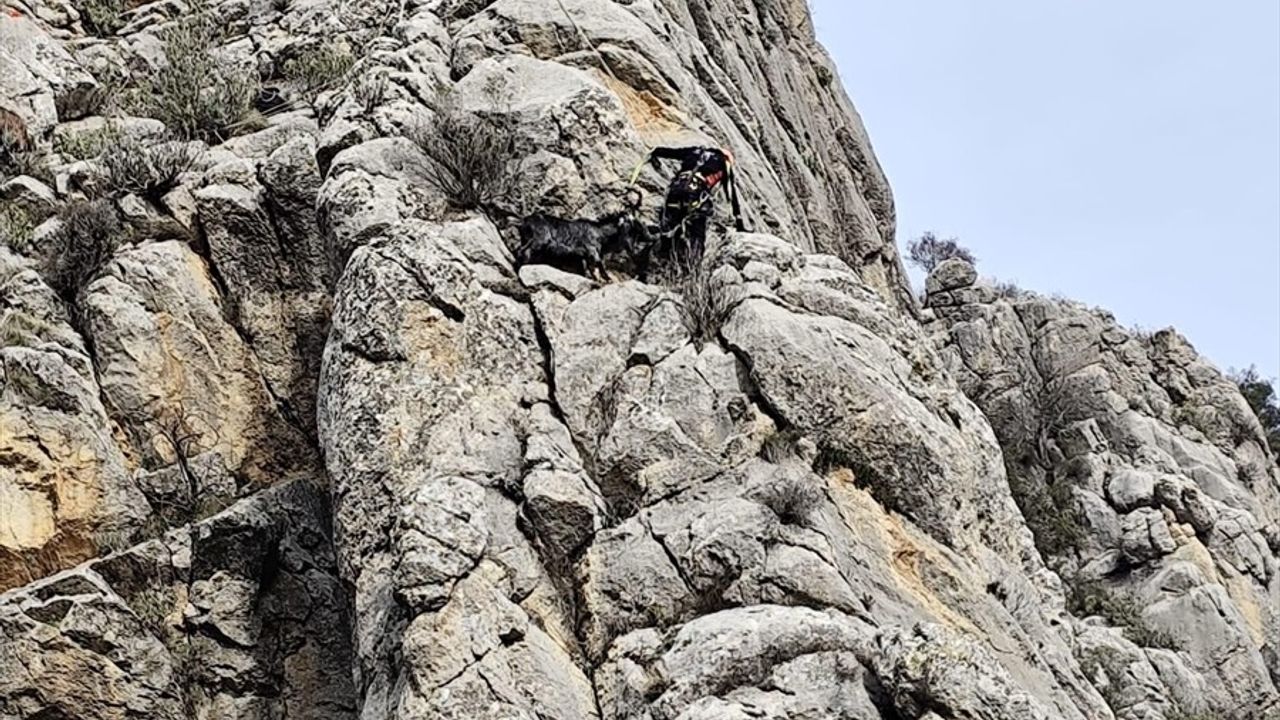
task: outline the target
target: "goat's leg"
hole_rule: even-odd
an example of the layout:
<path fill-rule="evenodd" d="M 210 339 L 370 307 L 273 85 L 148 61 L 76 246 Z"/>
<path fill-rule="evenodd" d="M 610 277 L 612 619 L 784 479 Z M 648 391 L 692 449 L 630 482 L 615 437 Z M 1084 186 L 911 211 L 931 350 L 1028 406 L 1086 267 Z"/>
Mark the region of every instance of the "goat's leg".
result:
<path fill-rule="evenodd" d="M 587 256 L 583 261 L 590 265 L 593 278 L 602 283 L 607 283 L 608 279 L 600 252 L 593 248 L 587 248 Z"/>

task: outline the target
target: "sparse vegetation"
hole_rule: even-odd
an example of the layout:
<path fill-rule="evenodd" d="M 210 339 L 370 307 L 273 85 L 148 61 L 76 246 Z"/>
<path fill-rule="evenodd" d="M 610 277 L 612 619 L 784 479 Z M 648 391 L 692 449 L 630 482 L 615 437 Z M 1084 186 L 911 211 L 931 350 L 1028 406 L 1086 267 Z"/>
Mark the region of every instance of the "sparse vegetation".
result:
<path fill-rule="evenodd" d="M 1274 382 L 1262 377 L 1254 366 L 1245 370 L 1232 372 L 1230 376 L 1258 418 L 1266 434 L 1268 443 L 1273 454 L 1280 458 L 1280 401 L 1277 397 Z"/>
<path fill-rule="evenodd" d="M 148 631 L 158 638 L 165 639 L 169 630 L 169 619 L 176 611 L 176 601 L 171 586 L 162 584 L 156 587 L 147 587 L 141 589 L 127 599 L 127 604 Z"/>
<path fill-rule="evenodd" d="M 1057 435 L 1071 420 L 1080 418 L 1079 399 L 1068 379 L 1074 371 L 1088 364 L 1090 358 L 1081 358 L 1077 366 L 1048 371 L 1049 379 L 1043 382 L 1033 377 L 1026 379 L 1019 396 L 1024 402 L 1012 404 L 998 415 L 1004 454 L 1006 473 L 1012 495 L 1033 534 L 1038 549 L 1047 556 L 1065 556 L 1078 549 L 1087 535 L 1075 493 L 1073 477 L 1054 461 L 1052 446 Z"/>
<path fill-rule="evenodd" d="M 216 53 L 219 42 L 224 36 L 224 25 L 207 9 L 198 7 L 195 12 L 179 21 L 162 33 L 167 66 L 150 76 L 139 89 L 138 101 L 142 113 L 163 121 L 170 130 L 182 139 L 198 139 L 214 144 L 261 126 L 261 116 L 254 110 L 253 103 L 259 88 L 256 73 L 252 69 L 240 66 Z"/>
<path fill-rule="evenodd" d="M 426 158 L 423 170 L 425 183 L 440 192 L 456 207 L 466 210 L 489 208 L 498 199 L 509 195 L 516 179 L 507 166 L 514 150 L 515 132 L 509 113 L 477 114 L 460 109 L 452 91 L 443 91 L 433 106 L 432 120 L 410 127 L 405 136 L 421 149 Z M 496 86 L 488 89 L 490 96 L 500 103 L 503 91 Z"/>
<path fill-rule="evenodd" d="M 939 239 L 933 232 L 926 232 L 919 238 L 908 243 L 908 257 L 909 261 L 927 273 L 931 273 L 937 266 L 950 259 L 961 259 L 976 265 L 977 259 L 968 249 L 960 245 L 957 238 Z"/>
<path fill-rule="evenodd" d="M 23 208 L 11 203 L 0 204 L 0 243 L 8 246 L 20 252 L 24 252 L 28 249 L 33 237 L 34 225 L 28 212 Z"/>
<path fill-rule="evenodd" d="M 1087 650 L 1080 659 L 1081 670 L 1094 685 L 1112 712 L 1122 711 L 1120 691 L 1118 681 L 1126 672 L 1122 655 L 1114 649 L 1103 647 Z M 1099 682 L 1099 674 L 1105 679 L 1105 683 Z"/>
<path fill-rule="evenodd" d="M 1086 536 L 1081 515 L 1071 483 L 1049 471 L 1041 474 L 1022 470 L 1007 472 L 1011 493 L 1033 535 L 1037 549 L 1049 555 L 1063 555 L 1080 547 Z"/>
<path fill-rule="evenodd" d="M 796 444 L 802 435 L 794 429 L 778 430 L 764 440 L 760 452 L 760 457 L 773 464 L 781 464 L 796 457 Z"/>
<path fill-rule="evenodd" d="M 389 83 L 387 75 L 381 72 L 376 72 L 368 75 L 362 75 L 356 82 L 353 88 L 353 95 L 366 114 L 373 112 L 385 99 Z"/>
<path fill-rule="evenodd" d="M 101 130 L 70 135 L 57 140 L 55 149 L 64 155 L 76 160 L 86 160 L 97 157 L 110 147 L 113 143 L 119 139 L 118 134 L 110 128 L 105 128 Z"/>
<path fill-rule="evenodd" d="M 712 264 L 704 258 L 688 258 L 682 272 L 675 278 L 677 291 L 681 295 L 683 315 L 686 328 L 695 342 L 700 346 L 716 340 L 725 322 L 742 297 L 741 287 L 717 281 L 712 271 Z"/>
<path fill-rule="evenodd" d="M 1008 300 L 1015 300 L 1025 295 L 1027 293 L 1019 287 L 1015 282 L 1011 281 L 993 280 L 991 284 L 993 289 L 998 297 Z"/>
<path fill-rule="evenodd" d="M 49 284 L 73 308 L 79 291 L 99 273 L 102 267 L 109 261 L 124 239 L 124 230 L 112 204 L 105 200 L 72 201 L 62 206 L 56 214 L 61 225 L 51 239 L 52 251 L 46 273 Z"/>
<path fill-rule="evenodd" d="M 1207 712 L 1188 712 L 1179 707 L 1165 713 L 1165 720 L 1222 720 L 1222 718 Z"/>
<path fill-rule="evenodd" d="M 75 0 L 74 5 L 87 32 L 98 37 L 111 37 L 125 24 L 122 15 L 129 8 L 124 0 Z"/>
<path fill-rule="evenodd" d="M 4 121 L 4 117 L 0 117 L 0 181 L 13 177 L 24 175 L 44 180 L 49 178 L 44 156 L 30 142 L 21 127 Z"/>
<path fill-rule="evenodd" d="M 345 44 L 333 43 L 323 43 L 305 48 L 299 52 L 297 56 L 285 62 L 283 68 L 284 77 L 299 84 L 306 94 L 313 96 L 325 90 L 332 88 L 344 79 L 356 62 L 356 58 Z"/>
<path fill-rule="evenodd" d="M 219 440 L 216 427 L 201 414 L 189 410 L 179 402 L 176 406 L 165 408 L 151 424 L 151 444 L 164 461 L 177 469 L 181 483 L 175 496 L 163 498 L 149 498 L 153 505 L 160 507 L 171 521 L 189 524 L 213 515 L 224 507 L 229 498 L 221 497 L 210 488 L 210 466 L 201 467 L 196 461 L 197 456 L 214 448 Z"/>
<path fill-rule="evenodd" d="M 759 500 L 774 512 L 783 523 L 794 525 L 805 525 L 823 501 L 823 494 L 811 475 L 803 476 L 780 476 L 763 491 Z"/>
<path fill-rule="evenodd" d="M 1153 626 L 1143 617 L 1141 605 L 1132 594 L 1112 590 L 1097 580 L 1076 577 L 1068 583 L 1070 590 L 1067 600 L 1067 609 L 1078 617 L 1099 616 L 1113 626 L 1121 628 L 1128 639 L 1140 647 L 1159 648 L 1174 650 L 1180 649 L 1181 643 L 1171 634 Z"/>
<path fill-rule="evenodd" d="M 50 324 L 40 319 L 15 309 L 11 309 L 0 318 L 0 346 L 7 347 L 21 346 L 26 347 L 36 347 L 55 329 Z"/>
<path fill-rule="evenodd" d="M 197 154 L 188 143 L 181 141 L 171 141 L 148 146 L 133 138 L 117 134 L 101 156 L 102 164 L 106 171 L 108 181 L 113 188 L 128 193 L 135 193 L 157 203 L 171 190 L 178 185 L 182 174 L 189 171 L 197 158 Z"/>

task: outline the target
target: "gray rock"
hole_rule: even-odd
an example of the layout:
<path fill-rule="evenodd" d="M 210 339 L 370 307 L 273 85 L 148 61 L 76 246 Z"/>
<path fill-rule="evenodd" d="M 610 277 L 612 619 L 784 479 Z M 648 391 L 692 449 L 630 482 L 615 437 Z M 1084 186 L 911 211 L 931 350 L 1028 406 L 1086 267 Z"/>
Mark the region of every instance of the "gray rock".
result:
<path fill-rule="evenodd" d="M 861 123 L 836 82 L 832 62 L 814 41 L 806 8 L 794 1 L 764 8 L 746 22 L 727 5 L 707 12 L 681 4 L 670 6 L 644 4 L 620 5 L 602 0 L 568 0 L 567 14 L 528 0 L 504 0 L 468 15 L 455 34 L 454 73 L 471 77 L 490 58 L 503 58 L 515 65 L 522 55 L 586 69 L 620 99 L 627 123 L 647 146 L 715 142 L 727 144 L 736 153 L 751 225 L 791 238 L 799 248 L 833 253 L 866 266 L 867 283 L 900 308 L 911 305 L 903 270 L 890 241 L 895 222 L 891 195 Z M 722 101 L 729 96 L 739 98 L 744 108 L 773 107 L 775 113 L 751 115 L 757 124 L 749 134 L 743 130 L 743 111 Z M 660 194 L 660 178 L 645 170 L 640 184 Z M 640 157 L 635 153 L 617 159 L 627 175 Z"/>
<path fill-rule="evenodd" d="M 748 299 L 734 310 L 722 332 L 733 351 L 745 357 L 769 405 L 786 420 L 843 458 L 890 506 L 917 520 L 946 543 L 961 547 L 973 544 L 1003 545 L 1014 558 L 1019 539 L 994 530 L 999 518 L 1012 518 L 1012 502 L 987 484 L 961 478 L 1002 476 L 1001 463 L 992 438 L 981 433 L 963 434 L 966 417 L 975 424 L 977 413 L 955 388 L 927 387 L 911 369 L 912 362 L 895 347 L 897 338 L 883 338 L 863 324 L 840 317 L 796 313 L 772 300 Z M 918 357 L 917 363 L 934 362 L 928 357 Z M 985 525 L 989 538 L 979 541 Z M 875 316 L 873 306 L 862 313 Z M 957 534 L 961 527 L 974 535 Z"/>
<path fill-rule="evenodd" d="M 150 511 L 132 478 L 126 452 L 117 444 L 89 351 L 71 324 L 63 303 L 26 262 L 0 248 L 0 328 L 4 328 L 0 352 L 4 381 L 0 391 L 0 450 L 7 459 L 0 474 L 0 505 L 7 509 L 0 514 L 0 591 L 23 585 L 87 560 L 108 545 L 107 538 L 128 537 L 142 525 Z"/>
<path fill-rule="evenodd" d="M 1161 511 L 1150 508 L 1141 508 L 1122 517 L 1121 522 L 1123 535 L 1121 545 L 1125 553 L 1134 561 L 1141 562 L 1172 553 L 1176 547 Z"/>
<path fill-rule="evenodd" d="M 225 718 L 233 706 L 273 716 L 333 720 L 353 718 L 348 600 L 334 573 L 332 548 L 323 535 L 325 504 L 318 488 L 297 482 L 262 493 L 209 520 L 0 596 L 0 693 L 5 711 L 18 718 L 55 714 L 101 718 L 186 718 L 191 711 Z"/>
<path fill-rule="evenodd" d="M 240 485 L 267 486 L 288 478 L 315 474 L 316 461 L 301 432 L 286 422 L 267 389 L 256 357 L 221 313 L 220 297 L 202 259 L 183 244 L 172 241 L 129 249 L 118 255 L 86 290 L 83 305 L 88 332 L 93 338 L 102 391 L 145 466 L 153 469 L 179 462 L 184 458 L 209 451 L 220 455 L 226 469 L 240 479 Z M 183 370 L 174 375 L 175 364 Z"/>
<path fill-rule="evenodd" d="M 0 102 L 5 109 L 16 114 L 22 121 L 29 136 L 37 137 L 63 120 L 75 120 L 95 111 L 100 90 L 94 78 L 82 69 L 59 43 L 35 20 L 15 11 L 6 15 L 5 20 L 0 26 Z"/>
<path fill-rule="evenodd" d="M 977 280 L 977 272 L 972 264 L 964 260 L 954 258 L 945 261 L 938 265 L 928 276 L 926 286 L 926 292 L 930 295 L 947 291 L 960 290 L 972 286 Z"/>
<path fill-rule="evenodd" d="M 1276 516 L 1275 469 L 1263 470 L 1258 458 L 1263 449 L 1250 420 L 1239 410 L 1237 391 L 1177 334 L 1163 331 L 1146 341 L 1118 327 L 1110 315 L 1074 303 L 1024 294 L 940 314 L 933 327 L 942 333 L 962 387 L 989 416 L 1005 450 L 1031 466 L 1030 477 L 1042 472 L 1080 484 L 1085 535 L 1079 557 L 1048 557 L 1049 563 L 1068 577 L 1078 572 L 1097 577 L 1123 568 L 1130 581 L 1113 581 L 1112 591 L 1153 593 L 1162 583 L 1185 594 L 1221 602 L 1224 615 L 1204 626 L 1189 618 L 1161 624 L 1183 644 L 1188 672 L 1209 689 L 1222 683 L 1218 667 L 1231 666 L 1232 682 L 1254 690 L 1235 699 L 1209 693 L 1207 712 L 1259 714 L 1273 701 L 1274 681 L 1260 670 L 1267 636 L 1276 632 L 1274 554 L 1253 530 Z M 1152 716 L 1165 706 L 1146 696 L 1132 698 L 1131 717 Z M 1242 637 L 1233 617 L 1251 617 L 1253 638 L 1225 650 L 1226 636 Z M 1096 496 L 1103 493 L 1124 515 L 1118 523 Z M 1028 433 L 1053 440 L 1027 452 Z M 1193 558 L 1202 567 L 1229 568 L 1207 576 L 1188 561 Z M 1217 529 L 1227 515 L 1233 519 L 1223 533 Z"/>
<path fill-rule="evenodd" d="M 163 122 L 151 118 L 137 117 L 112 117 L 92 116 L 81 119 L 63 122 L 52 129 L 53 146 L 61 151 L 68 145 L 75 143 L 87 143 L 99 138 L 105 139 L 115 135 L 142 143 L 149 143 L 162 140 L 166 129 Z"/>
<path fill-rule="evenodd" d="M 909 631 L 894 628 L 877 635 L 875 648 L 868 653 L 870 665 L 884 687 L 888 687 L 898 712 L 918 717 L 932 708 L 946 708 L 949 714 L 979 718 L 1039 718 L 1047 719 L 1053 717 L 1052 711 L 1034 697 L 1018 689 L 1012 679 L 991 662 L 985 648 L 964 636 L 937 625 L 920 625 Z"/>
<path fill-rule="evenodd" d="M 213 55 L 271 78 L 313 48 L 353 48 L 358 64 L 263 130 L 218 144 L 161 202 L 117 198 L 136 233 L 66 310 L 25 261 L 0 248 L 1 437 L 0 540 L 0 650 L 0 713 L 17 717 L 524 718 L 640 719 L 965 717 L 1166 720 L 1180 712 L 1258 716 L 1274 710 L 1280 484 L 1261 427 L 1233 385 L 1172 332 L 1141 338 L 1100 310 L 986 286 L 966 264 L 946 263 L 930 280 L 927 314 L 911 299 L 894 245 L 893 199 L 800 0 L 765 3 L 438 0 L 401 7 L 298 1 L 283 7 L 223 0 L 213 8 L 233 38 Z M 650 146 L 712 142 L 734 150 L 750 233 L 730 233 L 720 206 L 707 242 L 706 290 L 721 306 L 703 314 L 681 283 L 597 282 L 541 266 L 514 269 L 509 243 L 519 217 L 536 210 L 592 219 L 615 209 Z M 101 118 L 68 122 L 84 72 L 162 72 L 164 31 L 190 8 L 162 1 L 129 10 L 117 38 L 86 39 L 66 2 L 36 1 L 27 33 L 1 38 L 0 117 L 43 148 L 96 131 Z M 410 133 L 444 102 L 512 128 L 505 161 L 516 185 L 480 213 L 451 206 Z M 1064 606 L 1076 578 L 1094 578 L 1128 628 L 1072 617 Z M 57 195 L 92 194 L 93 162 L 53 167 Z M 644 216 L 654 218 L 669 175 L 640 167 Z M 122 120 L 149 143 L 156 121 Z M 1114 672 L 1093 651 L 1120 656 Z"/>
<path fill-rule="evenodd" d="M 1155 495 L 1156 479 L 1149 473 L 1132 469 L 1124 469 L 1114 474 L 1108 481 L 1107 490 L 1108 497 L 1111 502 L 1119 511 L 1126 512 L 1151 504 Z"/>
<path fill-rule="evenodd" d="M 26 176 L 19 176 L 8 180 L 0 185 L 0 200 L 13 207 L 19 208 L 26 212 L 33 222 L 37 223 L 50 215 L 55 209 L 57 197 L 52 188 L 39 180 Z"/>

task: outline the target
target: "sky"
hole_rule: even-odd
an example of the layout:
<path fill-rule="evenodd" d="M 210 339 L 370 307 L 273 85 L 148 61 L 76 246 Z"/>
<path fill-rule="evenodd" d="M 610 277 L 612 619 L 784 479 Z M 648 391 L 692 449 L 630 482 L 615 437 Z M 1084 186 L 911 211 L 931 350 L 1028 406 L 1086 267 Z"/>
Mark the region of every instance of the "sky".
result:
<path fill-rule="evenodd" d="M 1256 366 L 1266 377 L 1280 377 L 1280 1 L 1270 0 L 811 0 L 818 36 L 833 55 L 895 193 L 900 245 L 926 231 L 957 238 L 977 255 L 980 273 L 1047 294 L 1058 293 L 1112 311 L 1123 325 L 1155 330 L 1173 325 L 1220 368 Z"/>

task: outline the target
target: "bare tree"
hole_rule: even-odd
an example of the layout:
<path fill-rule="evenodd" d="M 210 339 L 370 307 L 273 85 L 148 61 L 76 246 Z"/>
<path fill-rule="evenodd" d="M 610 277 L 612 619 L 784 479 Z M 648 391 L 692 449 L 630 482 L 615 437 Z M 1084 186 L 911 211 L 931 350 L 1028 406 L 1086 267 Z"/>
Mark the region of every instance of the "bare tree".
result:
<path fill-rule="evenodd" d="M 929 273 L 945 261 L 951 259 L 961 259 L 976 265 L 977 259 L 968 249 L 960 245 L 957 238 L 940 239 L 932 232 L 926 232 L 921 237 L 908 243 L 908 257 L 911 263 Z"/>
<path fill-rule="evenodd" d="M 198 520 L 209 493 L 208 481 L 210 470 L 197 468 L 193 458 L 217 446 L 218 434 L 214 426 L 197 413 L 188 411 L 180 401 L 174 407 L 164 409 L 153 423 L 152 440 L 158 451 L 171 454 L 182 483 L 177 499 L 167 500 L 156 498 L 152 500 L 171 508 L 182 522 L 189 523 Z"/>

